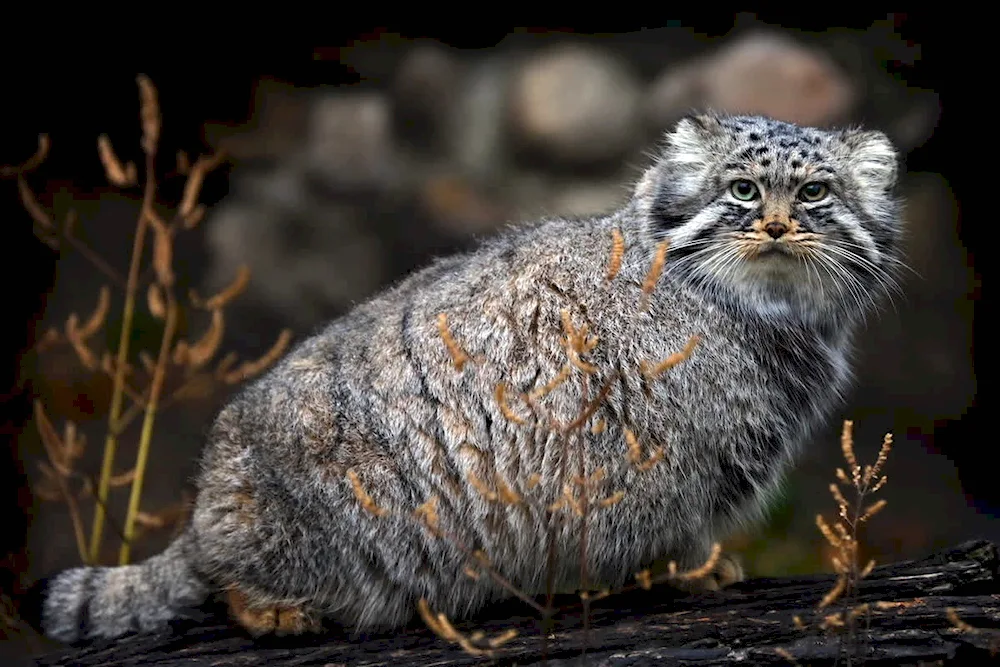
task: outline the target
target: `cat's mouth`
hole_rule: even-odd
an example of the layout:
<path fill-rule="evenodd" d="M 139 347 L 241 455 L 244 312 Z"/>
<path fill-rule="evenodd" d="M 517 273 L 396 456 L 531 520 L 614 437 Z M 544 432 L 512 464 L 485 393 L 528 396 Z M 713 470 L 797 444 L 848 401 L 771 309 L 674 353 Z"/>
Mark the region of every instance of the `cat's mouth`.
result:
<path fill-rule="evenodd" d="M 766 240 L 756 244 L 754 255 L 760 257 L 768 257 L 768 258 L 785 256 L 792 257 L 798 254 L 788 241 L 777 240 Z"/>

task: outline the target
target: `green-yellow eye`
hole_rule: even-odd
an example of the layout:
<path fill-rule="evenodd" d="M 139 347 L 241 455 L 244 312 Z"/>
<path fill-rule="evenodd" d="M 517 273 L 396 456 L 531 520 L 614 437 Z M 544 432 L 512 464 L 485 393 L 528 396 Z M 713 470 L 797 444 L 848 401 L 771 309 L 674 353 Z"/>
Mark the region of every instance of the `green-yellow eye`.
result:
<path fill-rule="evenodd" d="M 737 199 L 741 201 L 751 201 L 759 197 L 759 190 L 755 183 L 751 181 L 743 179 L 739 179 L 734 181 L 731 185 L 730 190 L 732 195 Z"/>
<path fill-rule="evenodd" d="M 815 202 L 824 199 L 828 193 L 828 188 L 825 184 L 817 182 L 812 182 L 802 186 L 799 191 L 799 198 L 807 202 Z"/>

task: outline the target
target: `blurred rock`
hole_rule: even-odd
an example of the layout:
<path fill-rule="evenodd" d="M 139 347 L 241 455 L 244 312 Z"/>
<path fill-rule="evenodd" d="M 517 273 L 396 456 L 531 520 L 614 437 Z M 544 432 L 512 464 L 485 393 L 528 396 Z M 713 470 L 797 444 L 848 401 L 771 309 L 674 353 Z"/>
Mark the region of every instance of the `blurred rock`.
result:
<path fill-rule="evenodd" d="M 296 166 L 283 166 L 269 173 L 244 176 L 228 200 L 216 208 L 207 227 L 207 239 L 213 258 L 208 284 L 215 291 L 229 282 L 242 264 L 248 265 L 252 273 L 251 283 L 242 301 L 264 309 L 297 327 L 310 326 L 376 289 L 383 278 L 383 254 L 377 234 L 369 230 L 364 207 L 337 201 L 319 188 L 311 187 L 306 171 Z"/>
<path fill-rule="evenodd" d="M 205 124 L 204 132 L 207 142 L 216 150 L 222 149 L 232 158 L 238 161 L 276 159 L 297 149 L 307 134 L 308 118 L 310 106 L 310 96 L 288 84 L 263 77 L 255 87 L 253 97 L 253 111 L 248 123 L 242 126 L 210 122 Z"/>
<path fill-rule="evenodd" d="M 467 180 L 455 175 L 443 174 L 431 176 L 423 183 L 419 193 L 420 204 L 428 218 L 436 228 L 455 238 L 466 238 L 476 234 L 492 232 L 508 218 L 506 211 L 495 201 Z"/>
<path fill-rule="evenodd" d="M 597 181 L 580 181 L 569 183 L 555 191 L 552 196 L 550 210 L 558 211 L 560 215 L 568 217 L 590 217 L 609 213 L 615 210 L 627 201 L 630 195 L 628 184 L 617 180 L 609 182 Z"/>
<path fill-rule="evenodd" d="M 670 67 L 651 85 L 645 104 L 646 120 L 658 130 L 668 126 L 684 114 L 696 108 L 708 108 L 731 113 L 755 113 L 805 125 L 822 126 L 845 121 L 857 100 L 856 91 L 842 71 L 822 52 L 806 47 L 787 37 L 772 33 L 756 33 L 725 44 L 712 54 L 677 67 Z"/>
<path fill-rule="evenodd" d="M 449 143 L 451 157 L 461 169 L 480 182 L 493 180 L 506 169 L 508 155 L 503 134 L 504 123 L 512 66 L 511 60 L 503 56 L 496 56 L 475 64 L 468 73 L 462 93 L 455 110 L 454 121 Z"/>
<path fill-rule="evenodd" d="M 440 44 L 429 42 L 414 46 L 403 58 L 393 78 L 390 94 L 394 130 L 398 139 L 409 146 L 426 151 L 439 152 L 446 148 L 448 136 L 451 129 L 465 69 L 457 59 Z"/>
<path fill-rule="evenodd" d="M 511 134 L 520 144 L 540 151 L 544 156 L 569 164 L 582 164 L 608 161 L 620 156 L 631 147 L 637 137 L 636 129 L 640 99 L 640 87 L 631 70 L 616 58 L 599 50 L 578 45 L 560 45 L 543 50 L 527 60 L 515 76 L 511 86 L 509 117 Z"/>
<path fill-rule="evenodd" d="M 333 187 L 349 189 L 379 189 L 389 186 L 395 175 L 395 144 L 392 132 L 389 104 L 384 96 L 374 93 L 351 93 L 318 96 L 311 106 L 308 124 L 308 136 L 301 154 L 309 170 L 322 177 Z"/>

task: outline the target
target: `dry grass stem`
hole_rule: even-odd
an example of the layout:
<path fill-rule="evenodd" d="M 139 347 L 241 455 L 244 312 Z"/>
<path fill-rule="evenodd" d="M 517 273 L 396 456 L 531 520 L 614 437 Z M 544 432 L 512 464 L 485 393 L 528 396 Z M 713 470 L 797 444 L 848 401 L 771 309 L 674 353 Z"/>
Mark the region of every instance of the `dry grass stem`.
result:
<path fill-rule="evenodd" d="M 371 497 L 364 488 L 356 472 L 352 469 L 348 469 L 346 475 L 351 485 L 354 494 L 364 509 L 374 516 L 379 517 L 388 514 L 388 510 L 379 506 Z"/>
<path fill-rule="evenodd" d="M 460 372 L 463 370 L 465 364 L 470 360 L 469 356 L 454 339 L 448 327 L 447 316 L 444 312 L 438 315 L 438 325 L 439 333 L 451 357 L 456 370 Z"/>
<path fill-rule="evenodd" d="M 223 376 L 223 381 L 227 384 L 237 384 L 258 375 L 271 366 L 285 353 L 292 340 L 292 331 L 286 328 L 279 335 L 272 347 L 259 358 L 251 361 L 243 362 L 236 370 L 227 372 Z"/>
<path fill-rule="evenodd" d="M 422 619 L 429 629 L 441 638 L 458 645 L 467 653 L 473 656 L 479 656 L 492 657 L 494 649 L 498 648 L 516 637 L 518 633 L 515 629 L 509 629 L 492 639 L 487 641 L 485 646 L 476 645 L 484 639 L 484 633 L 477 632 L 467 636 L 459 632 L 452 624 L 445 614 L 441 613 L 435 614 L 430 608 L 429 604 L 425 598 L 421 598 L 418 602 L 418 611 Z"/>
<path fill-rule="evenodd" d="M 614 279 L 620 270 L 625 249 L 624 237 L 618 228 L 612 230 L 612 248 L 610 256 L 606 278 L 609 281 Z"/>
<path fill-rule="evenodd" d="M 657 246 L 653 261 L 646 275 L 642 284 L 642 298 L 640 304 L 640 309 L 645 311 L 648 306 L 648 300 L 655 288 L 658 282 L 665 264 L 669 242 L 665 238 Z"/>
<path fill-rule="evenodd" d="M 437 508 L 438 496 L 432 496 L 426 501 L 414 510 L 414 516 L 433 534 L 440 537 L 440 529 L 439 516 Z"/>
<path fill-rule="evenodd" d="M 137 182 L 137 172 L 136 165 L 131 162 L 123 165 L 115 153 L 108 136 L 103 134 L 98 137 L 98 153 L 108 181 L 117 187 L 124 188 L 135 186 Z"/>
<path fill-rule="evenodd" d="M 193 289 L 191 290 L 189 297 L 194 306 L 206 310 L 215 310 L 223 308 L 245 291 L 250 282 L 251 274 L 250 269 L 245 265 L 240 266 L 234 279 L 231 283 L 216 294 L 206 299 L 202 300 Z"/>
<path fill-rule="evenodd" d="M 510 407 L 506 401 L 506 384 L 501 382 L 495 387 L 495 398 L 501 412 L 506 419 L 516 424 L 523 425 L 527 423 L 524 419 L 518 416 Z"/>
<path fill-rule="evenodd" d="M 974 634 L 979 632 L 979 629 L 966 622 L 958 616 L 957 610 L 953 607 L 948 607 L 946 610 L 946 617 L 952 625 L 962 632 L 972 633 Z"/>
<path fill-rule="evenodd" d="M 58 240 L 64 240 L 123 290 L 120 334 L 116 351 L 103 350 L 94 337 L 104 327 L 111 305 L 111 289 L 101 288 L 96 307 L 84 321 L 75 313 L 66 320 L 64 337 L 52 328 L 40 339 L 36 352 L 64 342 L 70 346 L 83 368 L 111 376 L 111 394 L 100 474 L 95 489 L 86 475 L 79 475 L 57 454 L 48 419 L 41 410 L 36 416 L 37 425 L 53 459 L 43 465 L 42 496 L 57 495 L 69 504 L 79 547 L 83 528 L 74 500 L 77 494 L 69 493 L 67 481 L 73 474 L 84 481 L 80 497 L 93 497 L 94 511 L 89 542 L 82 540 L 81 560 L 96 564 L 103 537 L 110 489 L 131 486 L 119 557 L 121 564 L 127 562 L 137 528 L 151 528 L 153 519 L 163 525 L 163 515 L 140 510 L 142 487 L 157 413 L 176 400 L 190 395 L 195 382 L 234 383 L 261 372 L 281 355 L 290 343 L 290 333 L 285 331 L 268 353 L 231 371 L 236 357 L 227 354 L 212 373 L 198 373 L 200 367 L 210 362 L 220 347 L 224 325 L 222 308 L 245 289 L 249 272 L 242 270 L 231 285 L 204 304 L 212 313 L 211 323 L 199 339 L 193 343 L 175 340 L 182 312 L 172 287 L 176 281 L 173 264 L 175 232 L 193 226 L 206 210 L 197 201 L 206 175 L 223 161 L 221 155 L 199 157 L 193 167 L 179 156 L 178 171 L 187 172 L 183 197 L 169 223 L 155 209 L 158 186 L 154 163 L 161 135 L 162 124 L 157 92 L 149 77 L 141 74 L 137 79 L 142 134 L 141 145 L 145 158 L 141 207 L 136 224 L 127 276 L 123 277 L 73 233 L 76 216 L 71 210 L 59 230 L 22 176 L 42 164 L 51 147 L 47 135 L 40 136 L 37 153 L 19 167 L 1 167 L 2 175 L 16 177 L 20 198 L 42 241 L 61 252 Z M 149 313 L 164 323 L 158 354 L 154 356 L 145 350 L 131 351 L 136 297 L 144 279 L 147 231 L 153 233 L 151 263 L 154 282 L 144 286 Z M 107 134 L 97 137 L 97 153 L 109 183 L 122 189 L 139 184 L 137 164 L 120 160 Z M 144 413 L 135 465 L 123 473 L 113 473 L 118 443 L 128 424 Z M 180 387 L 171 392 L 167 390 L 167 368 L 172 357 L 183 362 L 187 375 Z M 128 361 L 133 354 L 139 357 L 148 380 L 148 386 L 138 388 L 129 383 L 134 371 Z M 82 448 L 82 439 L 67 436 L 73 442 Z"/>
<path fill-rule="evenodd" d="M 692 335 L 689 339 L 684 348 L 679 352 L 673 354 L 654 365 L 647 362 L 643 362 L 640 367 L 643 374 L 647 379 L 652 380 L 658 377 L 663 373 L 689 358 L 700 341 L 700 337 L 696 335 Z"/>
<path fill-rule="evenodd" d="M 43 133 L 38 136 L 38 142 L 36 151 L 30 158 L 18 165 L 4 165 L 0 166 L 0 177 L 4 178 L 19 177 L 34 170 L 43 163 L 47 157 L 51 147 L 51 142 L 49 136 Z"/>
<path fill-rule="evenodd" d="M 712 547 L 709 557 L 700 567 L 677 575 L 680 580 L 696 580 L 705 578 L 715 570 L 722 553 L 722 545 L 716 542 Z"/>
<path fill-rule="evenodd" d="M 564 383 L 569 378 L 572 371 L 572 366 L 567 363 L 560 371 L 550 382 L 530 392 L 529 396 L 533 399 L 539 399 L 546 396 Z"/>

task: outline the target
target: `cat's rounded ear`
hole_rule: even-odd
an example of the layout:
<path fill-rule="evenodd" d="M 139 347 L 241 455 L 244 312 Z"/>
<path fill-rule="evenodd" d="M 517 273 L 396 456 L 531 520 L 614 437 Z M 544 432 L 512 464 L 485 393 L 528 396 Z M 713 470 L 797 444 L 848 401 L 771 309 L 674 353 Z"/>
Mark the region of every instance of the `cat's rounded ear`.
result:
<path fill-rule="evenodd" d="M 689 163 L 700 163 L 706 161 L 709 156 L 708 146 L 711 138 L 721 129 L 720 121 L 713 113 L 693 113 L 683 117 L 667 133 L 665 139 L 665 157 L 674 162 L 682 164 Z"/>
<path fill-rule="evenodd" d="M 841 137 L 846 148 L 846 159 L 851 173 L 858 184 L 867 189 L 886 191 L 891 190 L 897 182 L 899 167 L 899 155 L 891 141 L 883 132 L 875 130 L 844 130 Z"/>

